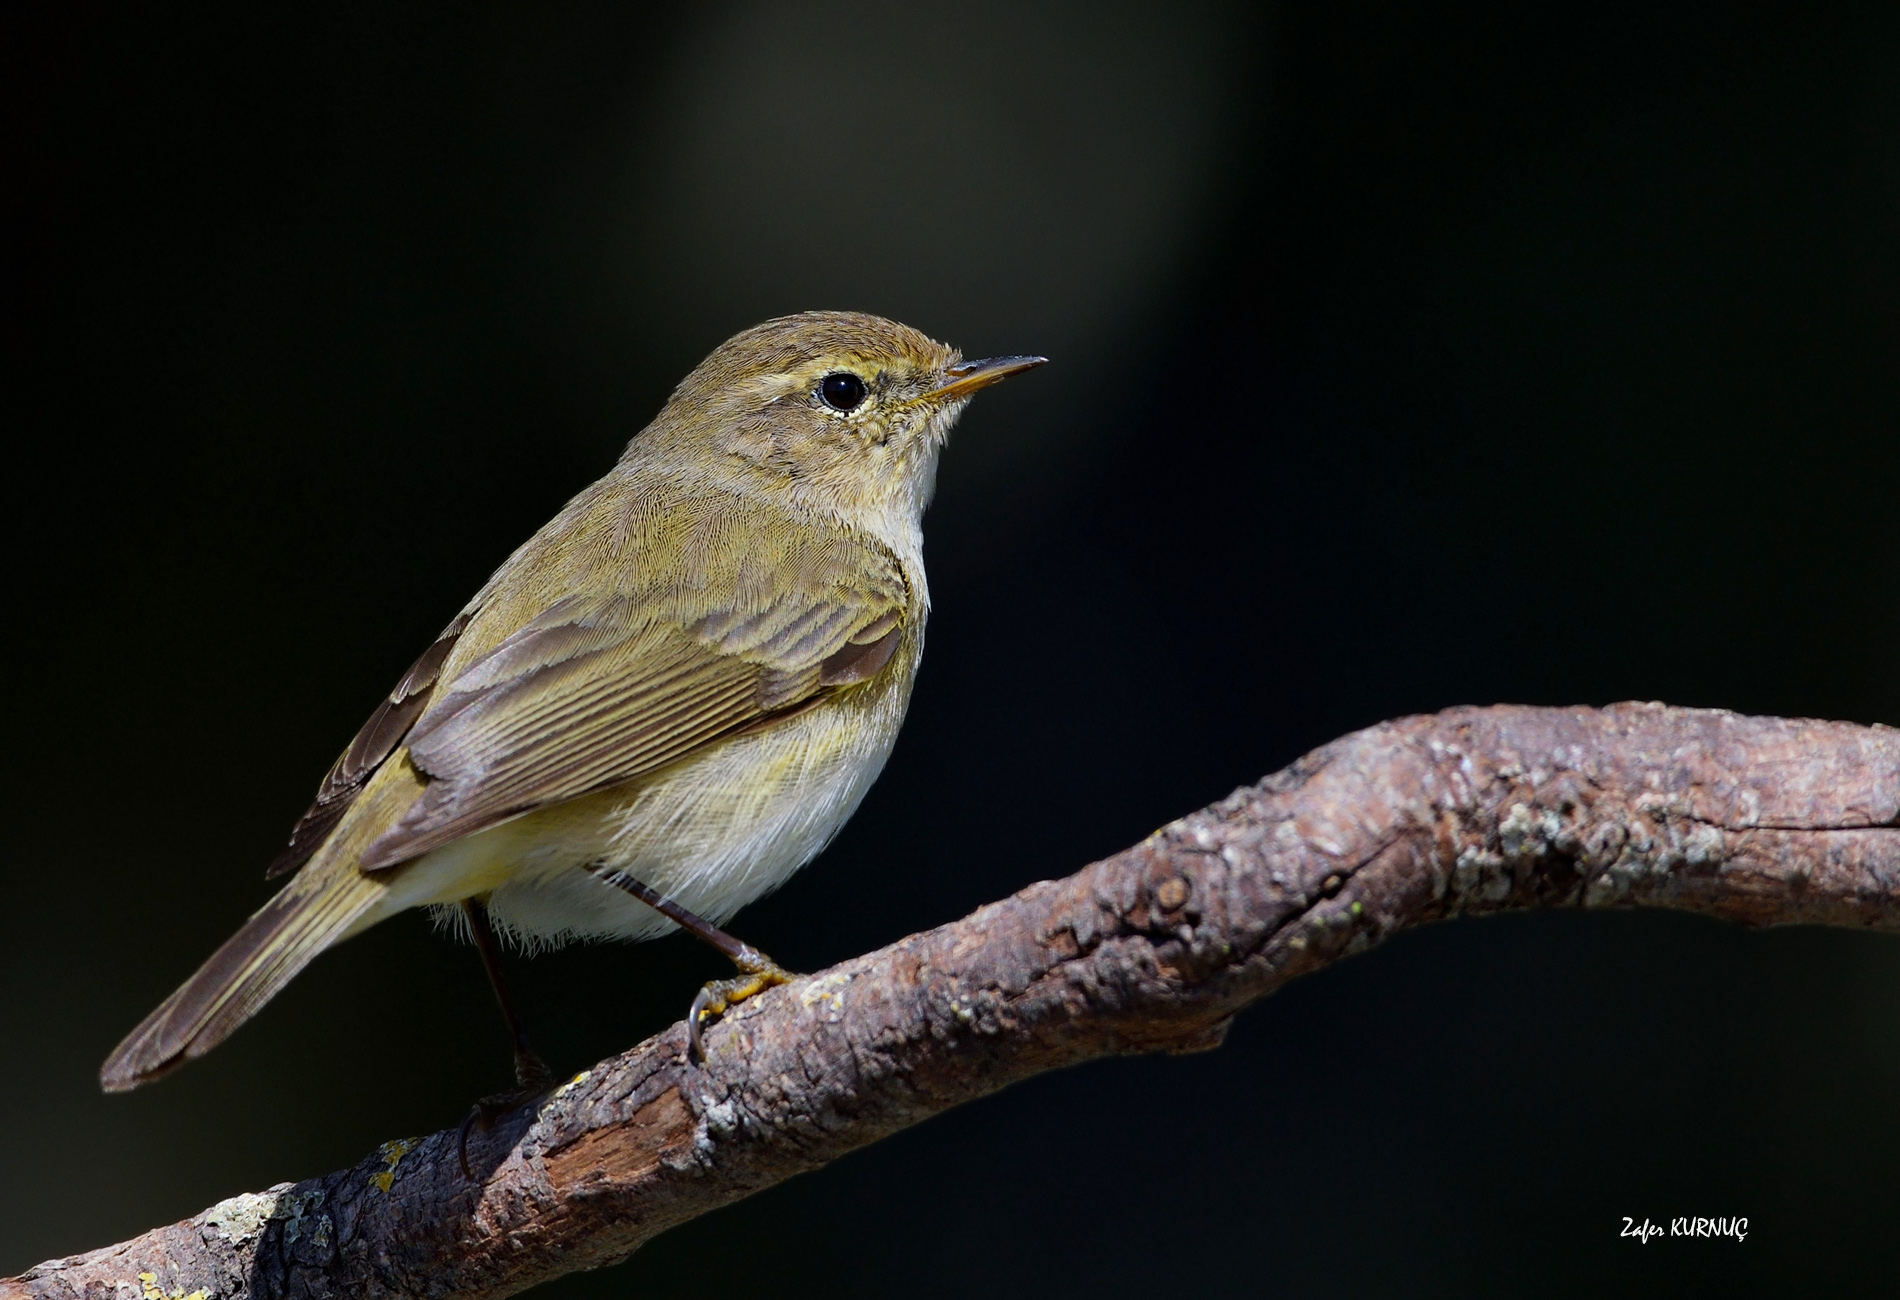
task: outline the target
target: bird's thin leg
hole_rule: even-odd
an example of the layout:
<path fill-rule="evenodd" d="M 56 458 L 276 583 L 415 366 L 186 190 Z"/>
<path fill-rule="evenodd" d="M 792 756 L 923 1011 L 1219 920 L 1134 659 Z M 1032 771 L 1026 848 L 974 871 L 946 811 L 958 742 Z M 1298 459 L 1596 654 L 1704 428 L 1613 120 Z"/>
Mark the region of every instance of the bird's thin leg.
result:
<path fill-rule="evenodd" d="M 552 1072 L 539 1055 L 531 1048 L 502 968 L 499 948 L 483 902 L 470 898 L 461 902 L 476 947 L 511 1037 L 517 1085 L 523 1089 L 543 1090 L 552 1081 Z"/>
<path fill-rule="evenodd" d="M 477 1101 L 463 1122 L 458 1135 L 458 1149 L 464 1176 L 473 1178 L 467 1155 L 467 1138 L 472 1126 L 487 1128 L 495 1117 L 550 1089 L 554 1076 L 546 1063 L 530 1046 L 501 965 L 499 948 L 483 902 L 471 897 L 460 902 L 472 936 L 509 1031 L 513 1047 L 516 1090 Z"/>
<path fill-rule="evenodd" d="M 598 863 L 587 869 L 598 878 L 634 896 L 732 960 L 742 973 L 737 977 L 706 983 L 696 996 L 688 1015 L 689 1048 L 694 1061 L 703 1063 L 702 1021 L 720 1015 L 736 1004 L 777 985 L 788 983 L 800 977 L 783 969 L 774 960 L 624 872 Z"/>

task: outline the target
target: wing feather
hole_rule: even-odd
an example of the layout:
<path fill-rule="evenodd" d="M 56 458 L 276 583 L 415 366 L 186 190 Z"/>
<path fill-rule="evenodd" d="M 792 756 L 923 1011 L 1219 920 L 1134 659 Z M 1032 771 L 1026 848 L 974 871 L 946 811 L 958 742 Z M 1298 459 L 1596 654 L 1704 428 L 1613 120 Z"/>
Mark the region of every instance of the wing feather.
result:
<path fill-rule="evenodd" d="M 466 611 L 451 622 L 385 698 L 325 776 L 314 802 L 294 826 L 289 842 L 266 869 L 266 879 L 279 877 L 299 868 L 310 859 L 343 818 L 373 774 L 402 741 L 430 702 L 439 674 L 471 617 Z"/>
<path fill-rule="evenodd" d="M 720 738 L 773 723 L 884 671 L 921 599 L 894 553 L 864 535 L 805 518 L 789 529 L 759 526 L 759 501 L 650 480 L 637 493 L 617 492 L 605 481 L 586 491 L 512 558 L 396 685 L 332 768 L 269 874 L 283 874 L 309 861 L 382 765 L 405 754 L 426 786 L 404 816 L 369 845 L 359 864 L 372 873 L 518 815 L 659 769 Z"/>
<path fill-rule="evenodd" d="M 894 557 L 859 540 L 820 535 L 813 544 L 780 549 L 761 572 L 761 547 L 742 551 L 726 573 L 701 569 L 687 609 L 678 590 L 556 600 L 458 671 L 434 696 L 405 739 L 409 759 L 429 784 L 404 817 L 371 845 L 360 863 L 366 872 L 388 868 L 501 821 L 657 770 L 718 739 L 764 724 L 881 672 L 897 646 L 911 594 Z"/>

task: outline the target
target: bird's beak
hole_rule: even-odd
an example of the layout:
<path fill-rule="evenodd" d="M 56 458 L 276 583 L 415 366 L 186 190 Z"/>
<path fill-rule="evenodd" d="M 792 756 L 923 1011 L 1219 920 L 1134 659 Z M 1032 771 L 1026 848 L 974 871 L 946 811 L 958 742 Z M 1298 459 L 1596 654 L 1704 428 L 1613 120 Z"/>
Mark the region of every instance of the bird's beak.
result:
<path fill-rule="evenodd" d="M 926 401 L 936 402 L 966 398 L 975 392 L 1011 376 L 1044 364 L 1048 359 L 1040 356 L 1004 356 L 994 358 L 961 362 L 946 368 L 944 381 L 924 395 Z"/>

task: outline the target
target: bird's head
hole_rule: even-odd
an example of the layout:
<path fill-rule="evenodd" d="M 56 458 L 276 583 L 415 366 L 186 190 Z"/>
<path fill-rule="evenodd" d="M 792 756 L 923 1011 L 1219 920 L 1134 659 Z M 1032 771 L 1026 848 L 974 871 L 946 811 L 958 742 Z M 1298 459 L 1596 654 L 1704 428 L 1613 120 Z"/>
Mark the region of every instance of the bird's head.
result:
<path fill-rule="evenodd" d="M 1009 356 L 975 361 L 907 326 L 872 315 L 848 312 L 808 312 L 767 321 L 727 340 L 683 380 L 650 430 L 634 441 L 670 456 L 703 457 L 709 474 L 731 473 L 752 483 L 779 484 L 791 497 L 846 510 L 899 508 L 919 516 L 931 492 L 938 452 L 969 399 L 982 388 L 1044 362 L 1040 356 Z"/>

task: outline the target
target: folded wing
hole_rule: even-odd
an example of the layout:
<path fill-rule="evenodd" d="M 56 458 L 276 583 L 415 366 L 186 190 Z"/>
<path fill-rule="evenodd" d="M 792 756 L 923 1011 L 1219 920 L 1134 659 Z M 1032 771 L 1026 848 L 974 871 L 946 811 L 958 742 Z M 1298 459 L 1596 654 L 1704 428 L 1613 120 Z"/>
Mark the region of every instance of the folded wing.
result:
<path fill-rule="evenodd" d="M 881 672 L 900 642 L 909 593 L 896 561 L 857 539 L 819 536 L 806 549 L 822 553 L 783 554 L 778 572 L 706 585 L 684 597 L 677 591 L 560 598 L 438 688 L 404 740 L 409 760 L 428 783 L 420 799 L 363 854 L 361 869 L 378 872 L 509 818 L 658 770 L 721 738 L 787 716 Z"/>

